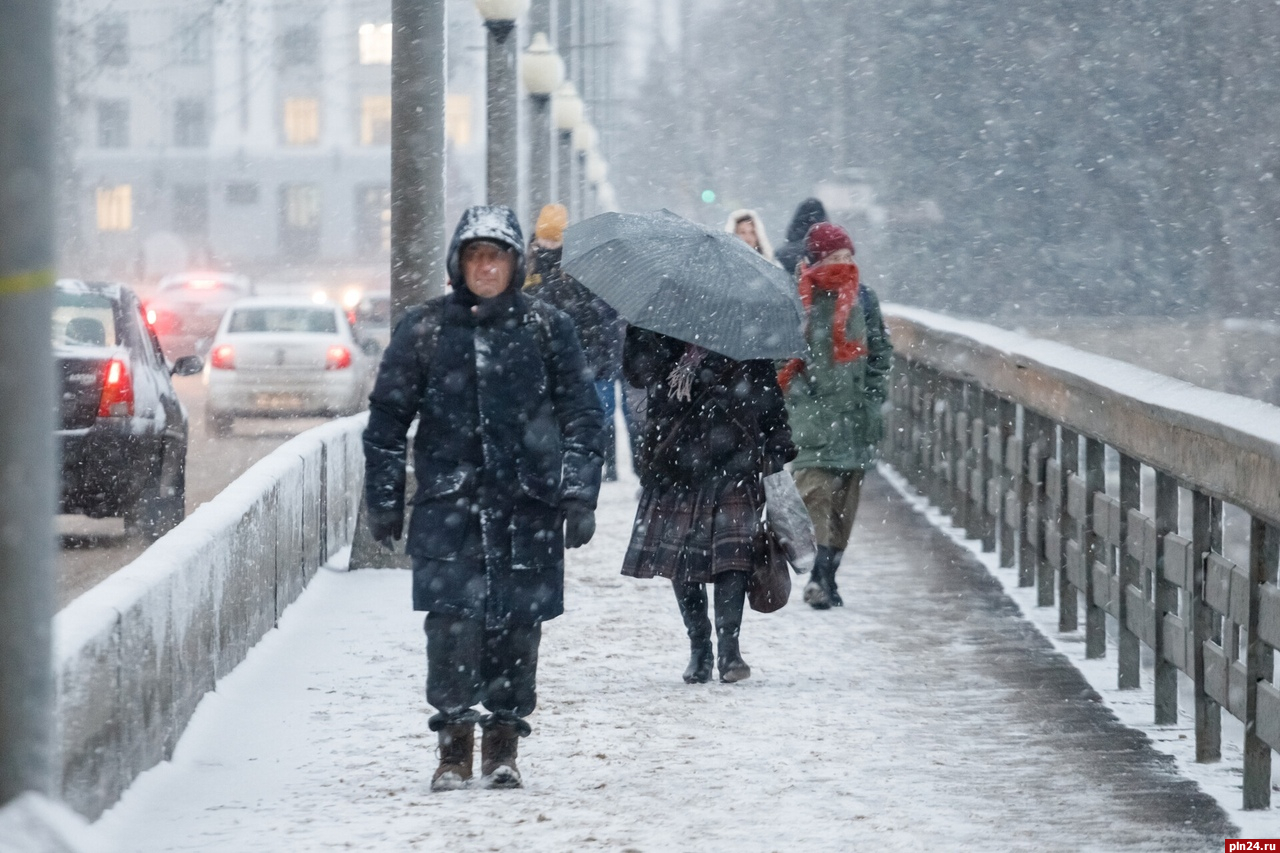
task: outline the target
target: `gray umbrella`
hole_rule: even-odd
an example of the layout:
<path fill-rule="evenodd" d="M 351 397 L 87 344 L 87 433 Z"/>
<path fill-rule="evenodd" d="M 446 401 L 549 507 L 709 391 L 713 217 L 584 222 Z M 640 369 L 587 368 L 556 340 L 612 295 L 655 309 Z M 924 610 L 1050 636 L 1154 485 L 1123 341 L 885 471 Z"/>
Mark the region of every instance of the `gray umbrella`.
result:
<path fill-rule="evenodd" d="M 805 356 L 807 349 L 803 334 L 803 310 L 794 284 L 784 271 L 765 260 L 734 235 L 708 229 L 664 210 L 645 214 L 605 213 L 569 227 L 566 232 L 561 268 L 599 296 L 631 324 L 683 340 L 734 359 L 782 359 Z"/>

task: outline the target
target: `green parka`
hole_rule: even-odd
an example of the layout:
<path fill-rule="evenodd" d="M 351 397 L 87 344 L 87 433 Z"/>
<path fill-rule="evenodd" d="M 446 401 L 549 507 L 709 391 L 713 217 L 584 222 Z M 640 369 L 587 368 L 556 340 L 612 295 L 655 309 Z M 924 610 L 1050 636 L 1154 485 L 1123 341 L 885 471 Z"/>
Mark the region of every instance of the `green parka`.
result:
<path fill-rule="evenodd" d="M 885 430 L 881 408 L 887 397 L 888 377 L 892 362 L 892 347 L 875 293 L 864 286 L 859 294 L 859 309 L 850 312 L 845 333 L 846 340 L 866 340 L 868 355 L 840 365 L 833 361 L 832 329 L 837 294 L 815 289 L 806 334 L 811 353 L 803 369 L 791 381 L 786 397 L 793 440 L 799 451 L 792 467 L 855 470 L 866 469 L 875 463 Z"/>

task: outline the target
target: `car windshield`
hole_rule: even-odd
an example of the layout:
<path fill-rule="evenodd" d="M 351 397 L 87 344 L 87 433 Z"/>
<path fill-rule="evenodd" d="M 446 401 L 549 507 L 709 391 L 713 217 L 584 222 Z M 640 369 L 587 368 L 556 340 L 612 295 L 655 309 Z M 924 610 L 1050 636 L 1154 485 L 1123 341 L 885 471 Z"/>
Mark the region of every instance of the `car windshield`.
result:
<path fill-rule="evenodd" d="M 113 302 L 105 296 L 89 293 L 68 293 L 56 290 L 52 321 L 52 342 L 55 347 L 89 347 L 114 346 L 117 341 Z"/>
<path fill-rule="evenodd" d="M 236 308 L 230 320 L 228 331 L 233 333 L 271 332 L 288 333 L 337 333 L 336 314 L 330 309 L 282 306 L 275 307 Z"/>

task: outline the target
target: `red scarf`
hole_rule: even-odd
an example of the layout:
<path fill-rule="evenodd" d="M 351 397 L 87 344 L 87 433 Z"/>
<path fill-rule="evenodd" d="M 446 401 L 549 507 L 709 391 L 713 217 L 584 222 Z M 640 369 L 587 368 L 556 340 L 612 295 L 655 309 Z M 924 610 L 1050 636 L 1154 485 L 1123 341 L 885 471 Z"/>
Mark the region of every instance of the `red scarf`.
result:
<path fill-rule="evenodd" d="M 799 283 L 799 293 L 807 315 L 811 312 L 814 288 L 837 294 L 832 327 L 833 361 L 837 364 L 849 363 L 868 354 L 866 343 L 862 339 L 846 340 L 846 329 L 849 319 L 859 300 L 859 272 L 855 263 L 820 265 L 808 268 L 801 277 Z M 790 381 L 803 367 L 803 362 L 797 358 L 787 363 L 779 373 L 777 380 L 785 393 Z"/>

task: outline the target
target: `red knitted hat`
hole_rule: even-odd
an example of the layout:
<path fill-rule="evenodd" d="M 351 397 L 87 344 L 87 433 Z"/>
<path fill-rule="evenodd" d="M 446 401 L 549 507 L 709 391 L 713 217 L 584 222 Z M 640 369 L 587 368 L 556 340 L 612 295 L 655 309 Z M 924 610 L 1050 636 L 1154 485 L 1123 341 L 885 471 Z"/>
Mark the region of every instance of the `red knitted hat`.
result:
<path fill-rule="evenodd" d="M 852 254 L 855 250 L 851 237 L 842 227 L 830 222 L 821 222 L 813 225 L 807 233 L 805 241 L 806 250 L 812 263 L 818 263 L 833 253 L 841 249 L 848 249 Z"/>

